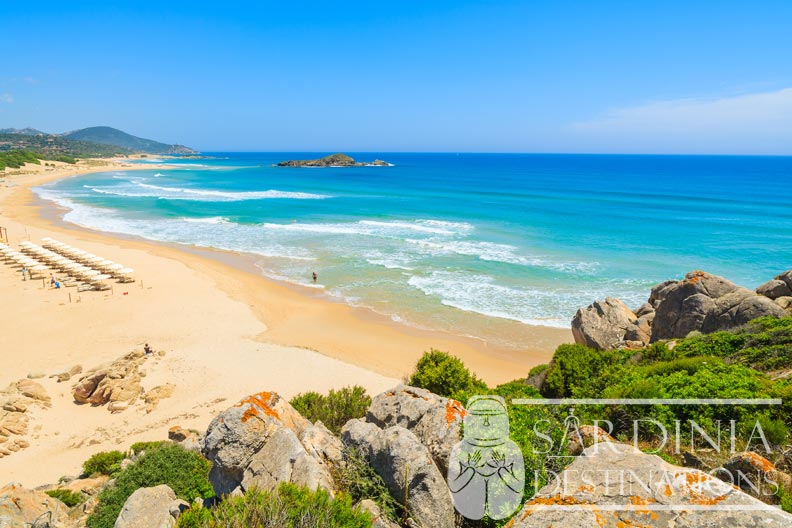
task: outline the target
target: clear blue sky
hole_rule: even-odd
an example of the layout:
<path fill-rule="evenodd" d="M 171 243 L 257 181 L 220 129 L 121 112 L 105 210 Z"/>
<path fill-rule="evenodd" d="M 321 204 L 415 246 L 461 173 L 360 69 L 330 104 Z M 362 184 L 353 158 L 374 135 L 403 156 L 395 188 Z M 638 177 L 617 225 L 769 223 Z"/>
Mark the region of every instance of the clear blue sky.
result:
<path fill-rule="evenodd" d="M 116 2 L 2 2 L 0 24 L 0 128 L 30 126 L 55 133 L 104 123 L 140 136 L 186 144 L 204 150 L 592 152 L 764 153 L 792 154 L 792 2 L 666 1 L 510 1 L 418 0 L 350 2 L 234 2 Z"/>

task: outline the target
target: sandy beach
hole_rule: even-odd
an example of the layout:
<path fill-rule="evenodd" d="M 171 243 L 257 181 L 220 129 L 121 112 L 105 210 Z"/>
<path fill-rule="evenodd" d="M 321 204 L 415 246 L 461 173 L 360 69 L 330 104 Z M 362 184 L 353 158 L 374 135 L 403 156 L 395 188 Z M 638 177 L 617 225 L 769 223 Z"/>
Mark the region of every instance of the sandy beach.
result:
<path fill-rule="evenodd" d="M 23 171 L 11 171 L 0 184 L 0 226 L 6 229 L 12 246 L 26 239 L 37 243 L 46 235 L 136 269 L 137 282 L 114 285 L 112 292 L 76 292 L 74 288 L 56 290 L 41 281 L 23 281 L 19 270 L 0 264 L 0 294 L 4 308 L 0 324 L 4 357 L 0 380 L 1 387 L 32 374 L 44 373 L 39 380 L 53 400 L 51 409 L 34 409 L 27 435 L 31 446 L 0 460 L 0 482 L 17 481 L 29 487 L 55 481 L 65 473 L 78 474 L 81 462 L 96 451 L 125 448 L 134 441 L 164 439 L 173 424 L 203 430 L 214 415 L 247 394 L 270 389 L 288 397 L 308 390 L 324 391 L 357 383 L 373 394 L 393 386 L 411 370 L 421 353 L 433 347 L 453 353 L 491 385 L 524 376 L 533 365 L 548 362 L 557 344 L 571 341 L 570 331 L 540 327 L 532 328 L 532 343 L 523 351 L 499 349 L 476 339 L 412 328 L 365 309 L 352 307 L 261 277 L 243 256 L 111 236 L 62 223 L 52 205 L 39 202 L 29 187 L 78 173 L 154 167 L 115 162 L 47 167 L 29 166 Z M 74 404 L 71 393 L 72 382 L 59 383 L 48 377 L 79 364 L 86 370 L 142 347 L 145 342 L 166 354 L 145 361 L 144 389 L 172 382 L 176 391 L 149 413 L 138 405 L 116 415 L 105 408 Z"/>

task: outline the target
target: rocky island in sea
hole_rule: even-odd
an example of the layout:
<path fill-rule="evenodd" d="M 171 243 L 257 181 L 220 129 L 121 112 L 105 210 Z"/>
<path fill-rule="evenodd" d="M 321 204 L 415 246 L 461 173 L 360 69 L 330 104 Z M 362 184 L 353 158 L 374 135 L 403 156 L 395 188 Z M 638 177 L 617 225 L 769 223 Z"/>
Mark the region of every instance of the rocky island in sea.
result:
<path fill-rule="evenodd" d="M 279 162 L 276 166 L 283 167 L 356 167 L 379 166 L 392 166 L 392 164 L 382 160 L 375 160 L 371 162 L 358 162 L 346 154 L 338 153 L 317 159 L 311 160 L 290 160 Z"/>

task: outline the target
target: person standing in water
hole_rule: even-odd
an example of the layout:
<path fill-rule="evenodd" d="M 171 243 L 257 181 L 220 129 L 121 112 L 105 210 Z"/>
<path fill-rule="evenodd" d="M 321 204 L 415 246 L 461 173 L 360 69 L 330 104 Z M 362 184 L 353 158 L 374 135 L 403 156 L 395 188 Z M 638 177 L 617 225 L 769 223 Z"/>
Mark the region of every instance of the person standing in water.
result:
<path fill-rule="evenodd" d="M 318 279 L 318 276 L 316 272 L 314 271 L 312 274 L 313 283 L 316 284 Z"/>

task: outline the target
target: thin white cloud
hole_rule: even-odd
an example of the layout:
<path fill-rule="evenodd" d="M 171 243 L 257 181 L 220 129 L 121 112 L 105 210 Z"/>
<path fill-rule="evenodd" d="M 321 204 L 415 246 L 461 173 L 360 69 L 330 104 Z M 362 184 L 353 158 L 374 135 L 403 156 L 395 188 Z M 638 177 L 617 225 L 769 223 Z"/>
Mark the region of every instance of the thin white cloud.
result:
<path fill-rule="evenodd" d="M 13 103 L 14 99 L 11 93 L 4 93 L 0 95 L 0 102 L 4 103 L 9 104 Z"/>
<path fill-rule="evenodd" d="M 637 106 L 615 109 L 594 120 L 571 124 L 572 131 L 584 142 L 598 150 L 618 150 L 626 152 L 663 152 L 761 153 L 784 154 L 792 153 L 792 87 L 775 91 L 705 99 L 688 98 L 653 102 Z"/>

